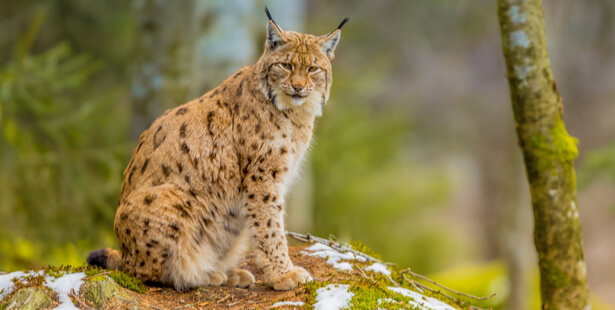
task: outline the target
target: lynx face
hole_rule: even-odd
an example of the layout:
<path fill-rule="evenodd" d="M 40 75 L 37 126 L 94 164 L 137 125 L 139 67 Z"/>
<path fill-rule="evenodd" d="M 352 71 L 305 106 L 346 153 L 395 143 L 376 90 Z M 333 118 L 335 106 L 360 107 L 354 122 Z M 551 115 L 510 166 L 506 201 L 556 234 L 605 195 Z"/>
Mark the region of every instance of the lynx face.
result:
<path fill-rule="evenodd" d="M 318 116 L 322 115 L 322 109 L 328 99 L 331 82 L 331 61 L 334 56 L 333 52 L 340 38 L 341 31 L 338 29 L 327 35 L 321 36 L 316 36 L 283 30 L 272 21 L 268 22 L 268 36 L 264 54 L 266 55 L 265 72 L 267 73 L 266 80 L 270 92 L 269 96 L 275 103 L 279 110 L 283 110 L 295 107 L 302 106 L 308 111 Z"/>

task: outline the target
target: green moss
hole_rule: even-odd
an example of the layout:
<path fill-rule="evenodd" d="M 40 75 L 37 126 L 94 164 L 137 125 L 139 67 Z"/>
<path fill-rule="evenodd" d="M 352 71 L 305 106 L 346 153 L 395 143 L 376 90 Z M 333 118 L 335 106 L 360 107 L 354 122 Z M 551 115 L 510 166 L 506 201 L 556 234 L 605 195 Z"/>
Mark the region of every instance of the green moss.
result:
<path fill-rule="evenodd" d="M 146 293 L 148 290 L 141 280 L 120 271 L 116 271 L 108 275 L 112 278 L 112 279 L 116 281 L 119 285 L 123 287 L 139 293 Z"/>
<path fill-rule="evenodd" d="M 398 294 L 387 289 L 387 286 L 379 282 L 375 285 L 372 283 L 359 282 L 351 285 L 350 290 L 354 295 L 351 301 L 352 307 L 354 309 L 376 309 L 380 307 L 382 308 L 394 310 L 401 309 L 415 309 L 414 307 L 410 308 L 409 307 L 408 303 L 411 299 L 405 296 Z M 391 300 L 390 302 L 386 301 L 387 298 Z"/>
<path fill-rule="evenodd" d="M 123 287 L 139 293 L 144 293 L 148 291 L 148 289 L 141 280 L 133 276 L 127 274 L 116 270 L 106 275 L 111 278 L 121 286 Z M 105 272 L 109 272 L 109 270 L 97 267 L 89 267 L 83 272 L 89 277 Z"/>
<path fill-rule="evenodd" d="M 320 288 L 328 285 L 332 283 L 328 281 L 321 281 L 323 282 L 315 281 L 311 281 L 313 282 L 306 283 L 303 287 L 307 295 L 304 306 L 304 309 L 314 309 L 313 305 L 316 301 L 316 297 L 317 295 L 316 290 Z"/>
<path fill-rule="evenodd" d="M 577 149 L 578 140 L 567 133 L 564 123 L 559 115 L 550 130 L 550 136 L 546 137 L 543 133 L 537 132 L 529 139 L 532 151 L 536 152 L 537 162 L 537 168 L 541 171 L 550 171 L 554 166 L 555 162 L 569 163 L 578 157 L 578 147 Z"/>
<path fill-rule="evenodd" d="M 87 277 L 91 277 L 95 275 L 99 274 L 106 271 L 107 270 L 94 266 L 92 266 L 90 267 L 84 271 Z"/>
<path fill-rule="evenodd" d="M 554 263 L 549 260 L 544 259 L 540 261 L 541 276 L 552 286 L 556 288 L 562 288 L 566 286 L 570 281 L 570 280 L 566 273 L 557 267 Z"/>
<path fill-rule="evenodd" d="M 561 116 L 562 115 L 558 116 L 554 125 L 551 129 L 552 142 L 558 158 L 563 161 L 571 161 L 578 157 L 578 147 L 577 149 L 578 140 L 575 138 L 570 136 L 567 132 L 563 121 Z"/>
<path fill-rule="evenodd" d="M 364 244 L 360 241 L 352 241 L 351 240 L 350 245 L 354 250 L 359 251 L 372 257 L 377 259 L 382 260 L 382 255 L 374 251 L 366 245 Z"/>

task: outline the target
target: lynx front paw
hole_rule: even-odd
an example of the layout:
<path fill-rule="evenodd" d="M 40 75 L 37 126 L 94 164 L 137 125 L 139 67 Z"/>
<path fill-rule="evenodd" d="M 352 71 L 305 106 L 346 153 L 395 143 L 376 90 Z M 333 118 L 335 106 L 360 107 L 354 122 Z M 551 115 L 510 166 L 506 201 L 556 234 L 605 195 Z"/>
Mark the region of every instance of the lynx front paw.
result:
<path fill-rule="evenodd" d="M 275 290 L 290 290 L 294 288 L 298 285 L 306 282 L 310 282 L 313 280 L 309 273 L 303 268 L 297 266 L 293 266 L 290 272 L 283 275 L 276 280 L 271 282 L 271 284 Z"/>
<path fill-rule="evenodd" d="M 232 269 L 228 274 L 228 280 L 226 283 L 227 286 L 246 288 L 251 287 L 255 283 L 255 279 L 253 275 L 247 270 L 243 269 Z"/>

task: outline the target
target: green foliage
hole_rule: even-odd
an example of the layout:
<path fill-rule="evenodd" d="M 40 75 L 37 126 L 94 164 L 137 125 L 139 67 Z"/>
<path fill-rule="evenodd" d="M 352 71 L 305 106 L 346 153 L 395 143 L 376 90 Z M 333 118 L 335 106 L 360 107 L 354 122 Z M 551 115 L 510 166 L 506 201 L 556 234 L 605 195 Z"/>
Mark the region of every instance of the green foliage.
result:
<path fill-rule="evenodd" d="M 0 68 L 0 249 L 0 268 L 5 269 L 42 265 L 48 263 L 66 263 L 79 264 L 83 261 L 85 244 L 101 244 L 110 235 L 109 224 L 113 218 L 124 159 L 128 153 L 128 145 L 124 142 L 126 117 L 118 117 L 119 105 L 111 103 L 115 96 L 113 92 L 103 95 L 92 96 L 85 90 L 92 75 L 103 65 L 84 54 L 74 55 L 67 43 L 59 43 L 39 55 L 30 55 L 27 47 L 40 22 L 35 21 L 17 50 L 14 58 Z"/>
<path fill-rule="evenodd" d="M 579 170 L 579 186 L 582 187 L 589 185 L 591 182 L 601 178 L 605 178 L 615 183 L 615 144 L 613 144 L 590 152 L 584 155 L 584 159 Z"/>
<path fill-rule="evenodd" d="M 433 222 L 427 225 L 425 208 L 437 209 L 437 205 L 447 199 L 450 185 L 444 171 L 425 170 L 408 155 L 402 145 L 411 139 L 412 134 L 406 121 L 391 111 L 373 111 L 366 106 L 349 104 L 362 94 L 344 94 L 344 102 L 338 101 L 330 102 L 326 113 L 318 123 L 313 157 L 315 196 L 315 219 L 317 235 L 327 235 L 331 233 L 343 240 L 359 239 L 383 254 L 386 259 L 407 266 L 411 266 L 425 270 L 434 270 L 445 261 L 447 251 L 457 251 L 451 245 L 455 239 L 454 234 Z M 423 249 L 419 253 L 409 249 Z"/>
<path fill-rule="evenodd" d="M 469 265 L 462 265 L 427 276 L 437 282 L 451 288 L 457 288 L 465 293 L 471 294 L 477 296 L 488 296 L 496 292 L 496 295 L 486 301 L 477 302 L 462 298 L 463 300 L 470 301 L 472 305 L 486 309 L 505 309 L 506 301 L 509 294 L 509 290 L 506 269 L 503 263 L 499 261 Z M 541 308 L 540 292 L 539 288 L 540 284 L 538 269 L 536 268 L 529 272 L 528 281 L 524 286 L 528 292 L 528 300 L 525 301 L 527 309 L 537 309 Z M 592 294 L 591 299 L 592 309 L 598 310 L 609 310 L 613 308 L 596 296 Z"/>
<path fill-rule="evenodd" d="M 452 288 L 465 293 L 480 297 L 489 296 L 494 293 L 497 295 L 485 301 L 476 301 L 465 298 L 466 297 L 455 296 L 480 308 L 504 309 L 509 292 L 508 282 L 505 265 L 501 262 L 491 262 L 489 263 L 482 263 L 474 265 L 460 265 L 456 267 L 433 274 L 428 275 L 429 278 L 447 287 Z M 529 291 L 532 291 L 531 286 L 532 283 L 528 283 Z M 430 283 L 422 282 L 424 284 L 433 287 Z"/>

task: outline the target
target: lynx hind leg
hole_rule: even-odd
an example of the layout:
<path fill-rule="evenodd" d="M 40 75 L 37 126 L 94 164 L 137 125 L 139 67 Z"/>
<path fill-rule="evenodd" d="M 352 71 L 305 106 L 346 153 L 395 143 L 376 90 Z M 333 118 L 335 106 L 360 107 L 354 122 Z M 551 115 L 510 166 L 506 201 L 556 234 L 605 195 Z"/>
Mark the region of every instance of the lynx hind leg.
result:
<path fill-rule="evenodd" d="M 255 278 L 250 271 L 243 269 L 238 269 L 237 266 L 245 250 L 248 237 L 248 233 L 247 229 L 243 229 L 233 241 L 229 249 L 226 254 L 219 263 L 219 270 L 227 270 L 228 279 L 226 283 L 227 286 L 246 288 L 253 286 L 255 282 Z"/>
<path fill-rule="evenodd" d="M 227 282 L 228 277 L 226 273 L 216 268 L 217 258 L 216 254 L 208 244 L 203 244 L 196 246 L 187 242 L 178 241 L 172 250 L 168 260 L 165 263 L 162 282 L 173 285 L 177 291 L 185 291 L 194 288 L 205 286 L 219 286 Z"/>
<path fill-rule="evenodd" d="M 194 238 L 203 228 L 199 221 L 191 221 L 192 212 L 196 207 L 197 202 L 193 200 L 189 203 L 191 197 L 187 195 L 180 189 L 171 185 L 157 186 L 155 191 L 141 191 L 131 193 L 125 205 L 121 205 L 118 210 L 119 220 L 116 215 L 116 230 L 125 249 L 129 254 L 124 256 L 124 265 L 128 272 L 135 274 L 143 280 L 157 282 L 174 286 L 176 290 L 181 291 L 203 286 L 224 284 L 228 278 L 226 271 L 217 269 L 218 256 L 210 244 Z"/>

